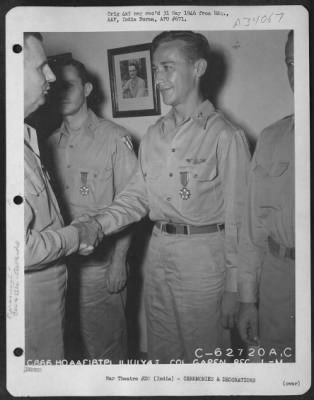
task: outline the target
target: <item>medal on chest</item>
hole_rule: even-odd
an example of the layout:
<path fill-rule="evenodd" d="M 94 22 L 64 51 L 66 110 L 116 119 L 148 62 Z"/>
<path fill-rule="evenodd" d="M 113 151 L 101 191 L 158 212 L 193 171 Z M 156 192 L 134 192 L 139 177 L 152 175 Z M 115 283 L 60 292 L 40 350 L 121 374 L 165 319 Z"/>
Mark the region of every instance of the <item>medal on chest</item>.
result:
<path fill-rule="evenodd" d="M 179 192 L 180 197 L 184 200 L 188 200 L 191 196 L 191 192 L 190 189 L 187 188 L 187 186 L 189 182 L 189 172 L 185 171 L 184 172 L 180 172 L 180 181 L 182 185 L 183 186 Z"/>
<path fill-rule="evenodd" d="M 87 184 L 87 180 L 88 172 L 81 172 L 80 175 L 81 175 L 81 179 L 80 194 L 83 196 L 87 196 L 89 193 L 89 188 Z"/>

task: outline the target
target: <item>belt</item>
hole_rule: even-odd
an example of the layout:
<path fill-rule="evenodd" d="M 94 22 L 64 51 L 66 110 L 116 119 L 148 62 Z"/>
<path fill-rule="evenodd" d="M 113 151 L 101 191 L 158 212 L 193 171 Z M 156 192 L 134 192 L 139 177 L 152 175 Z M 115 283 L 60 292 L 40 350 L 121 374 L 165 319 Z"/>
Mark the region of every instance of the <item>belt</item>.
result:
<path fill-rule="evenodd" d="M 187 235 L 198 234 L 213 233 L 222 230 L 224 230 L 224 224 L 213 224 L 202 226 L 196 226 L 184 224 L 177 224 L 161 222 L 157 221 L 154 225 L 161 231 L 170 234 L 182 234 Z"/>
<path fill-rule="evenodd" d="M 268 238 L 268 242 L 270 253 L 274 255 L 274 256 L 278 256 L 284 258 L 288 258 L 294 260 L 295 260 L 295 248 L 289 248 L 283 245 L 276 242 L 273 238 L 269 237 Z"/>

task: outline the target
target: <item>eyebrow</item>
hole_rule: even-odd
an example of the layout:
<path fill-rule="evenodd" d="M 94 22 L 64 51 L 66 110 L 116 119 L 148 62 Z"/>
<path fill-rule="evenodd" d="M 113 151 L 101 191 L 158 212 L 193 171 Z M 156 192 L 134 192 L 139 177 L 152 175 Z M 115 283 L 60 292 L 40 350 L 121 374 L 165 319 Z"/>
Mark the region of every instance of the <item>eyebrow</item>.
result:
<path fill-rule="evenodd" d="M 164 61 L 160 62 L 161 65 L 170 64 L 176 64 L 176 62 L 174 61 L 168 60 L 170 61 Z M 156 63 L 153 63 L 153 66 L 156 66 Z"/>

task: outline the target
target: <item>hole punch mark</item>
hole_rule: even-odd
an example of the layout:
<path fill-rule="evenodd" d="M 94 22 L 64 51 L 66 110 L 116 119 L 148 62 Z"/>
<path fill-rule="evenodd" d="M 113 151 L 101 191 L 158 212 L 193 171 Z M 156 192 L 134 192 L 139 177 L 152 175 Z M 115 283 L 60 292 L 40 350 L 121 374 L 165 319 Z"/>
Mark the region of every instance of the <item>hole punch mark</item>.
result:
<path fill-rule="evenodd" d="M 18 348 L 15 348 L 13 352 L 16 357 L 19 357 L 23 355 L 23 353 L 24 353 L 22 348 L 16 347 Z"/>
<path fill-rule="evenodd" d="M 16 205 L 19 205 L 23 203 L 23 199 L 22 196 L 18 195 L 14 197 L 13 200 Z"/>
<path fill-rule="evenodd" d="M 19 54 L 17 53 L 21 53 L 23 49 L 21 45 L 19 44 L 14 44 L 12 48 L 14 53 Z"/>

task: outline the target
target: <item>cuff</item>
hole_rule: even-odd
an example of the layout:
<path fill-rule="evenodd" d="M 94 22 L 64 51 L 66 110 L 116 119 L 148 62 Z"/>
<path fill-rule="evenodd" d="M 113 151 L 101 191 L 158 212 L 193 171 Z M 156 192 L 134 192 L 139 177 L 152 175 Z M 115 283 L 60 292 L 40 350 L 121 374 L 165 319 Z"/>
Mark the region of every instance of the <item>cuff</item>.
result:
<path fill-rule="evenodd" d="M 78 251 L 80 243 L 79 240 L 79 234 L 78 229 L 73 226 L 70 225 L 61 229 L 59 232 L 62 237 L 63 245 L 63 246 L 65 250 L 65 255 L 67 256 L 77 251 Z"/>
<path fill-rule="evenodd" d="M 245 303 L 256 303 L 257 301 L 257 291 L 256 286 L 251 283 L 247 282 L 239 282 L 238 286 L 239 296 L 239 301 Z"/>
<path fill-rule="evenodd" d="M 235 267 L 229 267 L 226 269 L 225 282 L 225 291 L 232 292 L 237 292 L 238 288 L 237 287 L 237 268 Z"/>

